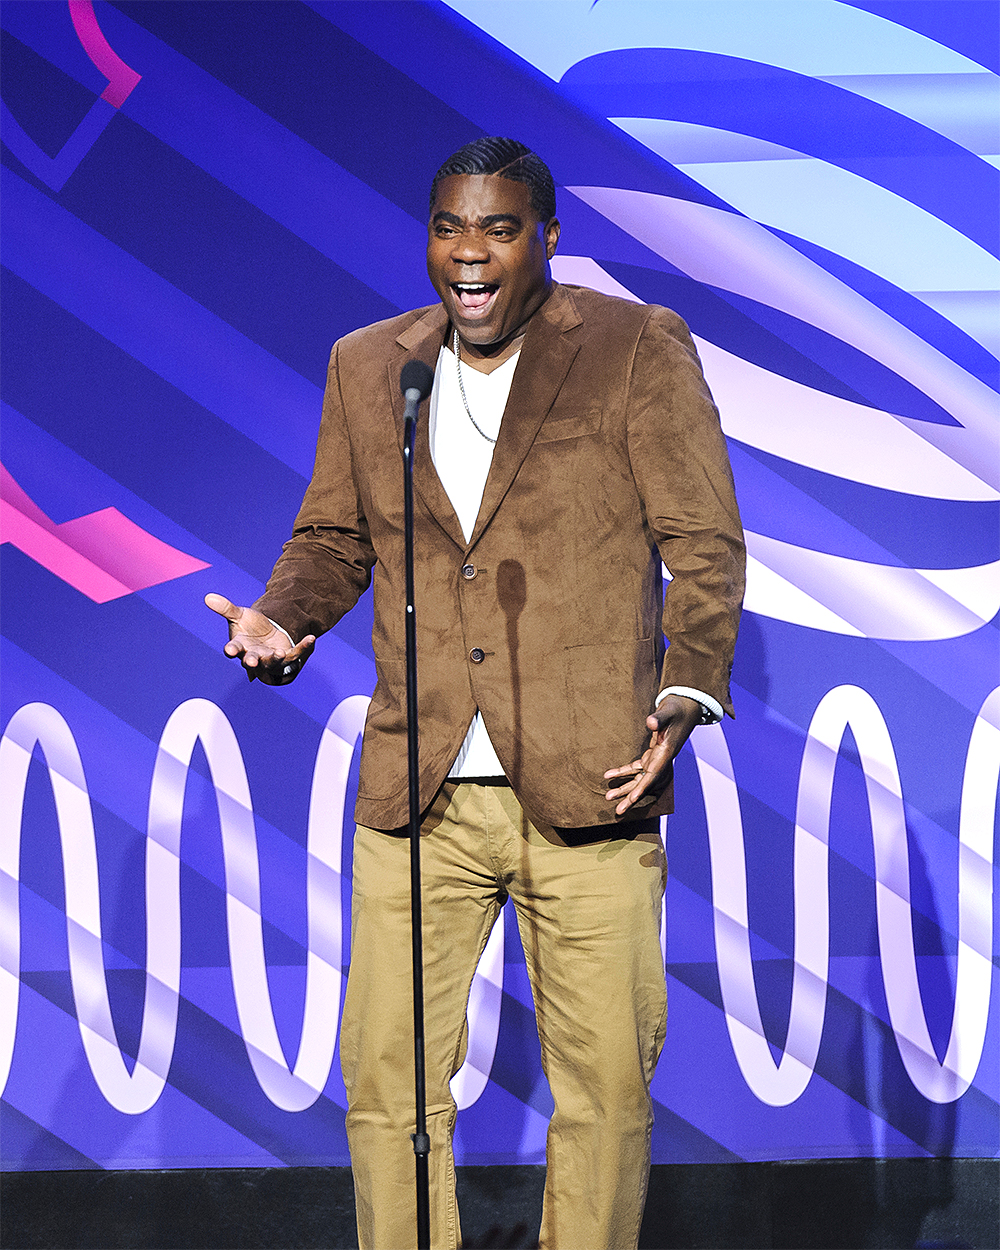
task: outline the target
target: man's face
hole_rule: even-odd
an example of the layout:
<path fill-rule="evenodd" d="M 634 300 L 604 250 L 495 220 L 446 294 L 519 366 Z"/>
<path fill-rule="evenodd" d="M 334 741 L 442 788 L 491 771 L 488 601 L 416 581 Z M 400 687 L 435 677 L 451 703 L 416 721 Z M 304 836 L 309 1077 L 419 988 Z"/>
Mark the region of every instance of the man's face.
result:
<path fill-rule="evenodd" d="M 554 254 L 559 235 L 559 222 L 540 223 L 531 205 L 529 189 L 525 184 L 493 175 L 454 175 L 440 181 L 430 218 L 427 257 L 428 274 L 465 346 L 480 355 L 489 355 L 520 331 L 547 296 L 551 285 L 548 261 Z"/>

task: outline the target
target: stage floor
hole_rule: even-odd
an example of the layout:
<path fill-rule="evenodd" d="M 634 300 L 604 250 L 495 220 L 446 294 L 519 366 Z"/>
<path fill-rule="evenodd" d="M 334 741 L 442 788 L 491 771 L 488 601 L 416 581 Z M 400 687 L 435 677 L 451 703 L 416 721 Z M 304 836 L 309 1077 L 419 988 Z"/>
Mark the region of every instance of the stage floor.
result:
<path fill-rule="evenodd" d="M 786 1250 L 946 1247 L 992 1250 L 998 1245 L 998 1164 L 993 1161 L 907 1159 L 782 1163 L 654 1166 L 640 1245 L 648 1250 L 675 1248 Z M 350 1169 L 290 1168 L 140 1172 L 79 1171 L 6 1173 L 4 1177 L 0 1242 L 6 1250 L 117 1250 L 345 1250 L 357 1246 Z M 530 1247 L 536 1245 L 544 1169 L 528 1166 L 458 1168 L 465 1247 Z"/>

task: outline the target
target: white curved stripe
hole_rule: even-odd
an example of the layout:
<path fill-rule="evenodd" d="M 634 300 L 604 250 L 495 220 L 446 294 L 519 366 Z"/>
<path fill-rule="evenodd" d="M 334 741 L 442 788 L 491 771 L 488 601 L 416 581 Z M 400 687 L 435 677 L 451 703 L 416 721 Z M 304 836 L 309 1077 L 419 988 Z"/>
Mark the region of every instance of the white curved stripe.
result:
<path fill-rule="evenodd" d="M 779 457 L 850 481 L 927 498 L 982 502 L 1000 500 L 1000 493 L 891 414 L 823 392 L 769 371 L 696 336 L 696 343 L 709 385 L 720 411 L 724 431 L 730 436 Z"/>
<path fill-rule="evenodd" d="M 256 837 L 245 768 L 233 729 L 220 709 L 205 699 L 191 699 L 177 708 L 163 729 L 150 789 L 146 863 L 146 985 L 138 1058 L 130 1074 L 119 1048 L 111 1014 L 103 962 L 97 853 L 89 795 L 80 756 L 68 724 L 53 707 L 39 703 L 25 705 L 12 717 L 0 742 L 0 787 L 5 797 L 0 819 L 0 1088 L 7 1083 L 15 1040 L 20 972 L 19 865 L 22 809 L 29 766 L 36 743 L 44 753 L 55 800 L 63 854 L 70 975 L 81 1036 L 93 1075 L 106 1100 L 119 1111 L 134 1115 L 150 1109 L 162 1093 L 170 1067 L 176 1036 L 181 957 L 179 848 L 187 779 L 194 745 L 201 740 L 211 774 L 221 825 L 227 896 L 227 924 L 234 991 L 242 1035 L 258 1081 L 271 1102 L 286 1111 L 302 1111 L 314 1103 L 328 1080 L 337 1039 L 342 973 L 341 861 L 345 794 L 354 746 L 362 732 L 369 699 L 359 695 L 342 700 L 328 721 L 317 753 L 310 804 L 307 870 L 308 946 L 304 1020 L 293 1072 L 284 1059 L 273 1016 L 264 953 Z M 497 1009 L 489 1043 L 489 1019 L 475 1031 L 474 1054 L 488 1075 L 496 1040 Z M 483 970 L 486 978 L 502 984 L 502 925 L 498 973 L 495 944 Z"/>
<path fill-rule="evenodd" d="M 218 807 L 225 867 L 229 948 L 236 1007 L 245 1046 L 259 1084 L 270 1100 L 284 1111 L 299 1111 L 313 1105 L 327 1082 L 335 1048 L 341 978 L 339 869 L 344 795 L 355 738 L 361 733 L 368 700 L 357 695 L 337 707 L 324 732 L 317 758 L 310 809 L 307 881 L 309 944 L 303 1028 L 294 1069 L 290 1071 L 277 1034 L 269 990 L 263 938 L 257 844 L 249 786 L 237 738 L 222 710 L 206 699 L 191 699 L 177 707 L 164 728 L 150 798 L 150 829 L 179 840 L 187 775 L 195 742 L 201 741 L 209 767 Z"/>
<path fill-rule="evenodd" d="M 832 632 L 854 632 L 870 638 L 900 641 L 929 641 L 962 636 L 983 626 L 1000 611 L 1000 561 L 963 569 L 933 570 L 903 568 L 866 562 L 807 549 L 748 531 L 746 535 L 748 552 L 757 565 L 771 570 L 854 628 Z M 754 584 L 750 579 L 759 573 L 759 566 L 752 575 L 748 569 L 747 609 L 772 617 L 806 625 L 814 623 L 781 614 L 795 606 L 789 597 L 773 605 L 767 600 L 768 583 Z"/>
<path fill-rule="evenodd" d="M 988 1024 L 992 975 L 993 921 L 993 871 L 997 791 L 1000 786 L 1000 688 L 996 689 L 984 700 L 971 734 L 963 780 L 959 834 L 959 938 L 955 993 L 955 1011 L 943 1069 L 957 1074 L 967 1087 L 974 1078 L 983 1051 Z M 931 1068 L 927 1074 L 927 1088 L 950 1094 L 952 1085 L 939 1069 Z M 926 1095 L 939 1101 L 933 1092 Z"/>
<path fill-rule="evenodd" d="M 932 291 L 916 290 L 911 293 L 955 325 L 980 344 L 993 355 L 1000 358 L 1000 293 L 993 291 L 968 290 L 948 291 L 936 290 Z"/>
<path fill-rule="evenodd" d="M 824 76 L 821 80 L 872 100 L 946 137 L 978 156 L 996 154 L 1000 145 L 1000 134 L 996 122 L 1000 93 L 1000 80 L 991 72 L 954 74 L 895 74 Z M 664 118 L 612 116 L 609 120 L 672 164 L 743 160 L 802 159 L 805 153 L 749 135 L 710 126 Z"/>
<path fill-rule="evenodd" d="M 799 587 L 756 559 L 748 547 L 746 573 L 746 589 L 743 606 L 745 611 L 809 628 L 861 638 L 863 633 Z"/>
<path fill-rule="evenodd" d="M 505 912 L 502 908 L 480 959 L 472 984 L 467 1009 L 468 1038 L 466 1056 L 461 1068 L 451 1079 L 450 1088 L 458 1109 L 462 1110 L 474 1104 L 486 1088 L 495 1056 L 501 1014 L 504 958 Z"/>
<path fill-rule="evenodd" d="M 1000 261 L 955 228 L 902 196 L 854 172 L 823 160 L 810 157 L 803 159 L 741 160 L 678 164 L 682 171 L 751 219 L 824 247 L 907 291 L 994 290 L 1000 285 Z"/>
<path fill-rule="evenodd" d="M 778 159 L 807 159 L 806 154 L 782 145 L 738 132 L 696 123 L 659 118 L 612 116 L 609 120 L 669 163 L 678 167 L 690 163 L 746 161 L 769 162 Z"/>
<path fill-rule="evenodd" d="M 661 906 L 659 938 L 662 958 L 665 966 L 667 961 L 667 895 L 665 890 Z M 667 816 L 660 817 L 659 832 L 665 855 L 667 851 Z"/>
<path fill-rule="evenodd" d="M 970 741 L 965 777 L 970 796 L 966 805 L 964 787 L 959 850 L 959 948 L 954 1011 L 945 1060 L 939 1063 L 929 1034 L 917 973 L 909 889 L 910 877 L 906 822 L 897 764 L 889 732 L 878 706 L 868 693 L 855 686 L 840 686 L 826 696 L 813 716 L 814 727 L 822 721 L 831 754 L 817 761 L 817 771 L 807 773 L 804 759 L 800 787 L 817 787 L 832 779 L 839 744 L 848 725 L 853 732 L 866 782 L 874 848 L 878 937 L 883 980 L 890 1021 L 905 1068 L 917 1090 L 934 1103 L 956 1101 L 969 1088 L 981 1060 L 987 1025 L 992 972 L 991 953 L 992 871 L 990 856 L 982 857 L 981 850 L 992 851 L 993 808 L 1000 776 L 1000 736 L 996 724 L 1000 709 L 1000 691 L 994 690 L 982 707 Z"/>
<path fill-rule="evenodd" d="M 301 1111 L 313 1104 L 327 1083 L 337 1041 L 342 977 L 341 869 L 345 796 L 353 749 L 363 730 L 369 698 L 357 694 L 339 703 L 324 729 L 316 759 L 310 802 L 307 869 L 308 955 L 303 1027 L 294 1069 L 288 1070 L 275 1025 L 264 954 L 257 847 L 249 788 L 238 742 L 224 713 L 208 700 L 192 699 L 176 708 L 161 736 L 150 792 L 146 871 L 147 973 L 139 1058 L 129 1074 L 116 1039 L 103 964 L 97 855 L 89 796 L 80 757 L 66 721 L 48 704 L 26 704 L 11 720 L 0 742 L 0 781 L 5 798 L 0 839 L 0 932 L 4 936 L 0 969 L 0 1086 L 6 1085 L 15 1041 L 20 979 L 19 864 L 21 814 L 28 771 L 36 742 L 43 747 L 54 793 L 63 848 L 70 971 L 82 1039 L 95 1080 L 108 1102 L 123 1113 L 138 1114 L 154 1106 L 165 1085 L 175 1045 L 181 961 L 179 850 L 187 778 L 195 742 L 202 741 L 219 810 L 226 878 L 228 939 L 237 1014 L 250 1061 L 263 1091 L 283 1111 Z M 465 1064 L 453 1080 L 460 1107 L 472 1105 L 486 1086 L 496 1049 L 503 981 L 504 922 L 502 912 L 477 969 L 469 1004 L 469 1046 Z"/>
<path fill-rule="evenodd" d="M 811 76 L 900 73 L 982 73 L 982 66 L 954 51 L 904 27 L 833 0 L 753 0 L 673 0 L 669 3 L 629 0 L 530 0 L 446 0 L 449 6 L 557 81 L 576 62 L 604 51 L 637 47 L 685 48 L 759 61 Z"/>
<path fill-rule="evenodd" d="M 862 688 L 846 685 L 833 688 L 819 703 L 808 728 L 799 777 L 794 848 L 794 973 L 788 1032 L 780 1064 L 775 1065 L 761 1022 L 749 936 L 744 839 L 739 797 L 729 752 L 721 725 L 702 730 L 691 738 L 704 796 L 710 846 L 717 957 L 723 1005 L 734 1053 L 747 1084 L 758 1098 L 772 1106 L 788 1105 L 803 1093 L 814 1069 L 824 1024 L 829 964 L 829 856 L 830 816 L 835 769 L 846 730 L 852 729 L 865 779 L 873 841 L 879 951 L 889 1019 L 904 1066 L 916 1089 L 933 1103 L 957 1101 L 971 1085 L 982 1057 L 988 1024 L 992 974 L 992 920 L 994 811 L 1000 777 L 1000 687 L 986 698 L 973 728 L 965 768 L 959 838 L 959 940 L 954 1009 L 945 1059 L 939 1062 L 929 1035 L 917 972 L 909 889 L 910 873 L 906 821 L 896 759 L 888 729 L 875 701 Z"/>
<path fill-rule="evenodd" d="M 332 1064 L 338 1033 L 343 966 L 342 867 L 346 795 L 351 764 L 356 744 L 362 735 L 370 698 L 356 694 L 341 701 L 330 716 L 322 735 L 314 767 L 310 800 L 307 842 L 307 901 L 308 947 L 304 1017 L 295 1073 L 318 1094 L 325 1088 Z"/>
<path fill-rule="evenodd" d="M 1 926 L 8 936 L 2 973 L 0 1071 L 5 1085 L 13 1049 L 19 985 L 19 912 L 17 890 L 22 815 L 27 774 L 35 744 L 42 746 L 56 807 L 62 847 L 70 976 L 82 1042 L 94 1078 L 107 1101 L 119 1111 L 135 1115 L 154 1106 L 166 1084 L 176 1033 L 180 961 L 179 862 L 171 840 L 147 840 L 146 879 L 147 967 L 139 1052 L 132 1072 L 128 1071 L 119 1046 L 110 1009 L 102 945 L 97 853 L 91 806 L 82 764 L 72 732 L 63 717 L 48 704 L 34 703 L 21 707 L 11 719 L 0 743 L 0 788 L 5 796 L 0 813 L 5 914 Z"/>
<path fill-rule="evenodd" d="M 889 490 L 931 498 L 982 502 L 1000 500 L 1000 494 L 888 413 L 830 395 L 769 371 L 694 335 L 707 380 L 718 407 L 726 434 L 772 455 L 848 480 Z M 643 302 L 590 257 L 558 255 L 551 262 L 552 274 L 561 282 L 580 285 L 635 302 Z"/>
<path fill-rule="evenodd" d="M 1000 109 L 1000 80 L 991 72 L 954 74 L 892 74 L 825 76 L 824 80 L 881 104 L 924 125 L 978 155 L 996 155 L 1000 150 L 1000 129 L 997 125 L 997 116 Z"/>
<path fill-rule="evenodd" d="M 590 257 L 558 253 L 550 262 L 551 275 L 561 283 L 581 286 L 636 303 L 645 303 L 605 270 L 597 261 Z"/>
<path fill-rule="evenodd" d="M 0 963 L 0 1083 L 6 1083 L 14 1043 L 20 970 L 18 888 L 21 815 L 29 766 L 36 743 L 42 746 L 53 789 L 64 859 L 70 972 L 83 1044 L 97 1083 L 112 1106 L 131 1115 L 150 1109 L 164 1087 L 174 1046 L 180 965 L 179 836 L 187 774 L 195 741 L 202 740 L 212 773 L 223 832 L 234 984 L 243 1035 L 260 1084 L 275 1104 L 291 1112 L 311 1105 L 329 1075 L 339 1009 L 341 942 L 339 875 L 346 777 L 369 700 L 355 695 L 340 704 L 329 720 L 318 753 L 310 808 L 308 885 L 309 957 L 304 1026 L 294 1074 L 284 1061 L 271 1012 L 259 914 L 259 877 L 249 791 L 238 745 L 223 712 L 204 699 L 181 704 L 164 729 L 151 789 L 147 865 L 147 975 L 138 1062 L 129 1074 L 115 1036 L 102 957 L 98 868 L 90 802 L 79 753 L 66 721 L 48 704 L 26 704 L 12 718 L 0 742 L 0 781 L 6 799 L 0 817 L 0 930 L 5 942 Z M 704 792 L 710 842 L 719 977 L 730 1036 L 741 1071 L 755 1095 L 771 1105 L 787 1105 L 804 1091 L 814 1067 L 824 1020 L 829 949 L 828 848 L 831 795 L 838 754 L 847 727 L 853 731 L 865 777 L 874 843 L 879 944 L 890 1022 L 909 1076 L 922 1095 L 940 1104 L 960 1098 L 974 1079 L 985 1044 L 992 979 L 992 865 L 994 811 L 1000 775 L 1000 687 L 983 702 L 971 735 L 964 774 L 959 839 L 959 940 L 954 1011 L 945 1060 L 937 1061 L 924 1015 L 914 954 L 905 815 L 894 752 L 885 721 L 871 696 L 855 686 L 832 689 L 817 707 L 807 734 L 799 780 L 794 851 L 795 934 L 793 988 L 785 1052 L 775 1066 L 761 1025 L 749 940 L 745 858 L 741 812 L 731 760 L 721 726 L 707 727 L 692 739 Z M 455 1078 L 460 1105 L 469 1105 L 484 1089 L 495 1051 L 503 970 L 502 915 L 477 970 L 479 987 L 470 1000 L 468 1064 Z"/>
<path fill-rule="evenodd" d="M 734 1054 L 747 1084 L 758 1099 L 771 1106 L 786 1106 L 802 1095 L 814 1070 L 824 1026 L 829 955 L 828 837 L 829 804 L 821 795 L 814 813 L 815 796 L 800 786 L 794 849 L 795 930 L 793 984 L 788 1028 L 781 1060 L 776 1066 L 761 1022 L 748 927 L 746 864 L 742 817 L 732 762 L 720 724 L 701 730 L 691 738 L 703 791 L 710 846 L 716 950 L 722 1001 Z"/>
<path fill-rule="evenodd" d="M 998 396 L 990 389 L 867 300 L 755 222 L 731 212 L 665 196 L 617 188 L 573 187 L 565 188 L 699 282 L 754 299 L 796 317 L 831 334 L 882 363 L 932 398 L 962 425 L 955 427 L 896 417 L 901 422 L 994 488 L 1000 484 L 995 452 Z"/>

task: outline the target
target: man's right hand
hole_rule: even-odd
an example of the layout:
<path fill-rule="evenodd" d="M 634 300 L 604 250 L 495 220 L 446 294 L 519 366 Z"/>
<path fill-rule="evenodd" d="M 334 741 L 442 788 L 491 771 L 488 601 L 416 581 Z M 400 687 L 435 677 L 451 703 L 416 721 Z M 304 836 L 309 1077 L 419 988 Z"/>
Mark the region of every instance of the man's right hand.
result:
<path fill-rule="evenodd" d="M 289 637 L 256 609 L 235 605 L 222 595 L 211 593 L 205 596 L 205 605 L 229 621 L 230 640 L 223 649 L 227 657 L 240 659 L 250 681 L 258 679 L 267 684 L 277 685 L 286 684 L 294 679 L 302 665 L 312 652 L 316 641 L 315 636 L 308 635 L 292 647 Z"/>

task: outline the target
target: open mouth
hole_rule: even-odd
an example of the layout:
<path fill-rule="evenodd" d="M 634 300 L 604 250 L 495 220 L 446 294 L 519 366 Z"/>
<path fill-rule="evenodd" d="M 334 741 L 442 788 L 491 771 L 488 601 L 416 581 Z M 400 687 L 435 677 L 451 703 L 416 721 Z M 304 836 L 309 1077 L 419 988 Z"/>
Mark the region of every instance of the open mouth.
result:
<path fill-rule="evenodd" d="M 498 288 L 497 284 L 454 283 L 452 287 L 462 308 L 469 313 L 477 313 L 486 309 L 489 305 Z"/>

